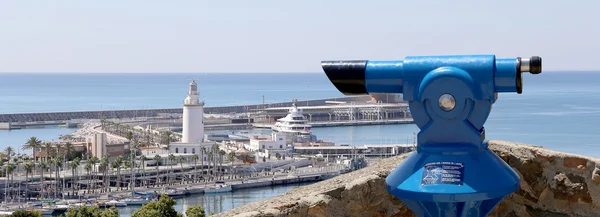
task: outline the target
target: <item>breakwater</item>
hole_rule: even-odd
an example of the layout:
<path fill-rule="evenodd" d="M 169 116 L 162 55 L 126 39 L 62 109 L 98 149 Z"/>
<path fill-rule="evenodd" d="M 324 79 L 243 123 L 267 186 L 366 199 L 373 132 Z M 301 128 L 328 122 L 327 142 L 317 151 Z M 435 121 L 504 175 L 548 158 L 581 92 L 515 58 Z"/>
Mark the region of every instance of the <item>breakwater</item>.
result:
<path fill-rule="evenodd" d="M 106 118 L 104 119 L 121 118 L 148 117 L 155 117 L 161 114 L 176 114 L 183 113 L 183 108 L 168 108 L 166 109 L 150 109 L 126 110 L 85 111 L 65 112 L 33 113 L 0 114 L 0 123 L 13 122 L 11 123 L 30 122 L 57 121 L 65 121 L 79 119 L 97 119 Z M 278 102 L 280 103 L 259 104 L 249 105 L 229 106 L 207 107 L 204 110 L 205 114 L 245 113 L 257 109 L 273 107 L 287 107 L 292 105 L 292 102 Z M 370 100 L 370 96 L 358 96 L 354 97 L 349 97 L 333 98 L 312 100 L 298 101 L 297 104 L 303 106 L 316 106 L 325 105 L 327 101 L 338 101 L 342 102 L 361 101 L 366 101 Z"/>

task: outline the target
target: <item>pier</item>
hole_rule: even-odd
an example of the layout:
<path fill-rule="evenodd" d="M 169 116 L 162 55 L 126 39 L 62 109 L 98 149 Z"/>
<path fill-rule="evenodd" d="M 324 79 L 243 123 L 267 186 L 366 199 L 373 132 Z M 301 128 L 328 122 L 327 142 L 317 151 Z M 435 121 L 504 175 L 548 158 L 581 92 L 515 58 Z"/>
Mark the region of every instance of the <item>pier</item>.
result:
<path fill-rule="evenodd" d="M 353 101 L 349 102 L 329 102 L 325 105 L 309 106 L 303 106 L 298 102 L 298 108 L 302 110 L 302 114 L 306 116 L 313 126 L 319 125 L 319 121 L 323 126 L 341 126 L 341 122 L 351 125 L 380 124 L 393 123 L 385 121 L 393 120 L 397 121 L 400 120 L 407 120 L 411 118 L 407 103 L 397 103 L 365 102 Z M 288 107 L 276 107 L 260 109 L 255 109 L 255 114 L 253 115 L 254 121 L 258 123 L 263 122 L 272 123 L 278 119 L 286 116 L 291 108 L 289 105 Z M 351 124 L 351 122 L 356 122 Z"/>
<path fill-rule="evenodd" d="M 11 126 L 16 126 L 19 124 L 44 124 L 54 122 L 53 124 L 63 124 L 72 120 L 85 119 L 101 119 L 147 117 L 155 117 L 161 114 L 179 114 L 183 113 L 183 108 L 167 108 L 165 109 L 149 109 L 127 110 L 82 111 L 66 112 L 31 113 L 0 114 L 0 123 L 12 123 Z M 292 102 L 280 102 L 278 103 L 259 104 L 249 105 L 229 106 L 207 107 L 204 110 L 205 114 L 247 113 L 251 111 L 269 108 L 288 107 L 292 105 Z M 348 97 L 321 99 L 314 100 L 298 101 L 298 105 L 307 106 L 314 106 L 325 105 L 327 101 L 345 102 L 362 101 L 367 101 L 371 99 L 369 96 L 358 96 L 356 97 Z M 0 125 L 1 129 L 4 125 Z"/>

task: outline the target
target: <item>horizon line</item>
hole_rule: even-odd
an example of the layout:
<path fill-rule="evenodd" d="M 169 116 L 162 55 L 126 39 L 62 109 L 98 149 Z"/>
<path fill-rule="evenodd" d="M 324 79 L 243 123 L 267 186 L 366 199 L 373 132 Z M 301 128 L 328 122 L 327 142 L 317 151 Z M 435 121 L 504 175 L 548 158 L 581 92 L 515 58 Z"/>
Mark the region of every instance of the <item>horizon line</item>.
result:
<path fill-rule="evenodd" d="M 0 72 L 0 74 L 114 74 L 119 73 L 124 74 L 122 73 L 131 74 L 204 74 L 261 74 L 283 74 L 287 73 L 296 74 L 305 74 L 320 73 L 324 72 Z M 555 70 L 541 71 L 548 73 L 557 73 L 578 72 L 584 72 L 589 73 L 600 72 L 600 68 L 599 70 Z"/>

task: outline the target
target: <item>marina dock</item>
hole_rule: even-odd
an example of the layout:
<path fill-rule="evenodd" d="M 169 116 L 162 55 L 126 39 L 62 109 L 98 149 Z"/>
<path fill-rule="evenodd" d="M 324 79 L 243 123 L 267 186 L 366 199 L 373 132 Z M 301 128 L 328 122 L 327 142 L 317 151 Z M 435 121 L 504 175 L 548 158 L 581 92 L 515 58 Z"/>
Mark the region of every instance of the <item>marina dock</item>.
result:
<path fill-rule="evenodd" d="M 369 120 L 347 121 L 328 121 L 312 122 L 308 122 L 314 127 L 328 127 L 349 126 L 354 126 L 373 125 L 377 125 L 400 124 L 410 124 L 415 123 L 411 117 L 406 119 L 378 120 Z M 256 128 L 264 128 L 269 129 L 275 124 L 261 123 L 255 123 L 251 125 Z"/>

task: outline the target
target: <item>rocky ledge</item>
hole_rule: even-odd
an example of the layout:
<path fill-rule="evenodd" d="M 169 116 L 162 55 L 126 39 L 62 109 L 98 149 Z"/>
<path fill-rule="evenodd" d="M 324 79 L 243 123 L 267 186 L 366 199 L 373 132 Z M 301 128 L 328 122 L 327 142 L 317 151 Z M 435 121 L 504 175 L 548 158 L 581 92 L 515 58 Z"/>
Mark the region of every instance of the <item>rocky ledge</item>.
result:
<path fill-rule="evenodd" d="M 490 215 L 494 217 L 550 217 L 554 216 L 559 217 L 600 216 L 600 160 L 592 158 L 552 151 L 535 146 L 499 141 L 489 141 L 490 148 L 518 172 L 521 178 L 520 189 L 505 198 Z M 400 200 L 386 191 L 385 186 L 385 177 L 404 160 L 407 155 L 402 155 L 382 160 L 376 164 L 363 169 L 314 184 L 297 188 L 283 195 L 259 201 L 216 215 L 217 216 L 252 217 L 265 216 L 296 216 L 300 217 L 313 216 L 317 217 L 338 216 L 415 216 Z"/>

